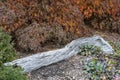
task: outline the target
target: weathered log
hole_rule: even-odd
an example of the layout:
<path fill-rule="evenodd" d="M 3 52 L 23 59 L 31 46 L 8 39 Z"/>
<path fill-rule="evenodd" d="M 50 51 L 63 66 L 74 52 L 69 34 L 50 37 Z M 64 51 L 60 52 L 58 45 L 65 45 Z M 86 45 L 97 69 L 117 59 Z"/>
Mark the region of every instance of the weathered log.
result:
<path fill-rule="evenodd" d="M 49 65 L 53 63 L 60 62 L 58 61 L 64 60 L 78 53 L 80 49 L 80 47 L 85 45 L 89 44 L 101 47 L 101 50 L 105 53 L 113 53 L 113 49 L 112 48 L 104 39 L 99 36 L 95 36 L 91 37 L 85 38 L 80 38 L 72 41 L 72 42 L 68 44 L 64 47 L 60 49 L 50 51 L 34 54 L 36 55 L 33 55 L 23 58 L 15 60 L 11 62 L 5 63 L 5 65 L 15 65 L 19 66 L 23 68 L 25 73 L 27 72 L 31 72 L 32 71 L 40 68 L 41 67 Z"/>

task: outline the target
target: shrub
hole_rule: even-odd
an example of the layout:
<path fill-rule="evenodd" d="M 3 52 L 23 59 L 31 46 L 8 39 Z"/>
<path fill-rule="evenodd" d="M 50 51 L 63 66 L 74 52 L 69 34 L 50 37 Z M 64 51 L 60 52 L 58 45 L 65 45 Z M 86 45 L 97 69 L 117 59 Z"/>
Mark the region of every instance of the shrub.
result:
<path fill-rule="evenodd" d="M 99 17 L 100 18 L 108 15 L 112 17 L 115 17 L 116 15 L 119 11 L 119 5 L 118 0 L 113 0 L 115 1 L 111 0 L 86 0 L 88 1 L 84 0 L 74 0 L 75 4 L 77 4 L 80 10 L 83 14 L 85 18 L 85 19 L 89 19 L 89 18 L 93 17 L 93 16 L 98 18 Z"/>
<path fill-rule="evenodd" d="M 0 69 L 0 80 L 28 80 L 26 76 L 23 74 L 23 70 L 22 69 L 17 67 L 18 68 L 14 68 L 10 66 L 5 66 L 1 68 Z"/>
<path fill-rule="evenodd" d="M 29 25 L 35 21 L 38 23 L 45 23 L 45 22 L 50 24 L 50 25 L 54 23 L 55 22 L 59 23 L 60 25 L 64 27 L 66 31 L 70 31 L 76 33 L 76 32 L 78 33 L 83 30 L 80 29 L 83 28 L 84 23 L 83 21 L 83 17 L 81 13 L 77 7 L 72 8 L 72 6 L 70 3 L 71 9 L 67 4 L 67 2 L 69 3 L 70 1 L 66 1 L 50 0 L 30 0 L 32 1 L 26 0 L 7 0 L 6 2 L 2 3 L 1 4 L 3 5 L 0 5 L 1 11 L 2 12 L 0 16 L 1 16 L 0 21 L 0 25 L 2 25 L 5 31 L 10 32 L 15 32 L 15 30 L 20 29 L 18 28 L 24 27 L 28 25 Z M 62 4 L 64 5 L 61 5 Z"/>
<path fill-rule="evenodd" d="M 119 24 L 120 19 L 120 15 L 119 17 L 120 10 L 120 6 L 119 4 L 120 4 L 119 0 L 86 0 L 88 1 L 84 0 L 74 0 L 75 3 L 73 4 L 77 4 L 80 10 L 84 16 L 84 21 L 87 26 L 97 29 L 102 30 L 106 30 L 113 31 L 119 33 L 120 33 L 120 27 L 119 29 L 120 23 Z"/>
<path fill-rule="evenodd" d="M 7 33 L 3 32 L 1 28 L 0 29 L 0 66 L 4 63 L 9 61 L 13 61 L 11 60 L 15 59 L 16 55 L 16 52 L 14 48 L 13 47 L 13 43 L 11 43 L 11 35 L 10 37 Z"/>
<path fill-rule="evenodd" d="M 0 24 L 3 28 L 4 30 L 10 33 L 11 33 L 18 29 L 19 28 L 20 28 L 26 25 L 27 23 L 27 25 L 31 24 L 32 21 L 36 21 L 40 22 L 41 21 L 40 18 L 41 20 L 40 16 L 41 17 L 39 8 L 38 1 L 36 0 L 30 0 L 32 1 L 26 0 L 20 0 L 22 1 L 18 0 L 7 0 L 4 2 L 0 2 L 0 7 L 1 11 L 0 16 L 1 17 L 0 20 Z"/>
<path fill-rule="evenodd" d="M 28 27 L 22 28 L 16 31 L 15 34 L 16 38 L 15 43 L 16 41 L 17 50 L 28 53 L 30 53 L 34 52 L 34 53 L 42 51 L 48 50 L 48 48 L 59 48 L 66 44 L 68 42 L 69 42 L 75 38 L 76 36 L 64 30 L 60 25 L 56 24 L 55 23 L 51 25 L 47 24 L 40 24 L 39 26 L 39 24 L 35 22 L 33 23 Z"/>
<path fill-rule="evenodd" d="M 26 0 L 8 0 L 4 2 L 5 3 L 0 2 L 0 7 L 1 11 L 0 16 L 0 25 L 2 25 L 5 31 L 6 30 L 8 32 L 14 32 L 18 29 L 25 26 L 29 25 L 35 21 L 38 23 L 43 23 L 45 22 L 50 24 L 50 25 L 54 23 L 52 22 L 56 22 L 58 23 L 63 27 L 64 27 L 66 31 L 68 31 L 79 34 L 83 32 L 85 27 L 84 22 L 89 22 L 85 20 L 87 20 L 91 21 L 90 23 L 94 22 L 90 20 L 93 19 L 97 19 L 96 22 L 99 23 L 105 19 L 108 18 L 109 20 L 113 19 L 117 19 L 117 15 L 119 15 L 120 9 L 120 4 L 119 6 L 120 1 L 118 0 L 62 0 L 64 1 L 56 0 L 30 0 L 32 1 Z M 95 26 L 93 25 L 91 26 L 96 27 L 99 29 L 107 29 L 106 26 L 106 25 L 101 27 L 100 25 Z M 120 24 L 116 23 L 116 26 L 118 27 Z M 108 25 L 109 29 L 111 29 L 110 25 L 109 27 Z M 111 27 L 115 28 L 117 30 L 114 26 Z M 119 20 L 118 21 L 119 23 Z M 108 22 L 109 24 L 109 21 Z"/>
<path fill-rule="evenodd" d="M 0 80 L 27 80 L 26 76 L 23 75 L 23 70 L 22 69 L 17 67 L 18 68 L 14 68 L 10 66 L 4 66 L 3 64 L 9 61 L 13 61 L 11 60 L 15 59 L 16 55 L 16 52 L 14 48 L 13 47 L 13 43 L 11 41 L 11 36 L 4 32 L 3 32 L 1 28 L 0 29 Z"/>

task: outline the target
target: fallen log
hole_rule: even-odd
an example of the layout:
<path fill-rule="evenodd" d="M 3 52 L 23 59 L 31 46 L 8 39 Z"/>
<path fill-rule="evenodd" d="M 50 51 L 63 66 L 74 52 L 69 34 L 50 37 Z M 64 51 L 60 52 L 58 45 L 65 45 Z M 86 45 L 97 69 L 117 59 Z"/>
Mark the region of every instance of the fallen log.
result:
<path fill-rule="evenodd" d="M 30 72 L 34 70 L 39 69 L 41 67 L 49 65 L 53 63 L 55 63 L 69 58 L 74 55 L 75 55 L 80 51 L 80 47 L 85 45 L 90 44 L 92 45 L 101 47 L 101 50 L 105 53 L 113 53 L 113 49 L 112 48 L 104 39 L 99 36 L 95 36 L 91 37 L 85 38 L 80 38 L 72 41 L 72 42 L 68 44 L 64 47 L 60 49 L 50 51 L 39 53 L 23 58 L 15 60 L 11 62 L 5 63 L 5 65 L 15 65 L 19 66 L 23 68 L 25 73 Z"/>

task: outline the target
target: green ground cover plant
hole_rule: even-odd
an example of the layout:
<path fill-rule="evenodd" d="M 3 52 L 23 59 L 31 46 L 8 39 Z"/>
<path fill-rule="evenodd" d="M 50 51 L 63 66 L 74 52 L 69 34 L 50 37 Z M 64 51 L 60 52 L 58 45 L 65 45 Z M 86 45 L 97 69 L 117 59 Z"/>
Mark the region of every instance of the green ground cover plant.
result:
<path fill-rule="evenodd" d="M 114 80 L 119 77 L 120 77 L 120 63 L 119 65 L 120 55 L 119 56 L 120 52 L 119 54 L 120 49 L 120 45 L 117 45 L 112 43 L 112 45 L 115 50 L 114 54 L 105 54 L 99 49 L 101 48 L 91 45 L 86 45 L 80 48 L 80 50 L 79 54 L 83 56 L 91 56 L 91 59 L 87 60 L 86 60 L 82 63 L 84 64 L 83 71 L 87 74 L 89 79 L 92 80 Z"/>

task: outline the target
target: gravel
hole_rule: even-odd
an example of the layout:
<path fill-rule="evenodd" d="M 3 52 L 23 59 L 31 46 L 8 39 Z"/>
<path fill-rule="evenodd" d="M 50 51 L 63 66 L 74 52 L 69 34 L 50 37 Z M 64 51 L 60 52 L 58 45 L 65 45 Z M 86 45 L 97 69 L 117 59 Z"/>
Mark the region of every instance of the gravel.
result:
<path fill-rule="evenodd" d="M 79 56 L 81 55 L 75 55 L 77 56 L 73 56 L 72 58 L 62 61 L 58 63 L 53 64 L 45 67 L 43 67 L 37 70 L 33 71 L 30 73 L 29 72 L 29 76 L 30 80 L 89 80 L 86 78 L 87 76 L 84 72 L 83 74 L 82 66 L 83 68 L 83 63 L 81 63 L 85 60 L 86 60 L 87 57 Z"/>

